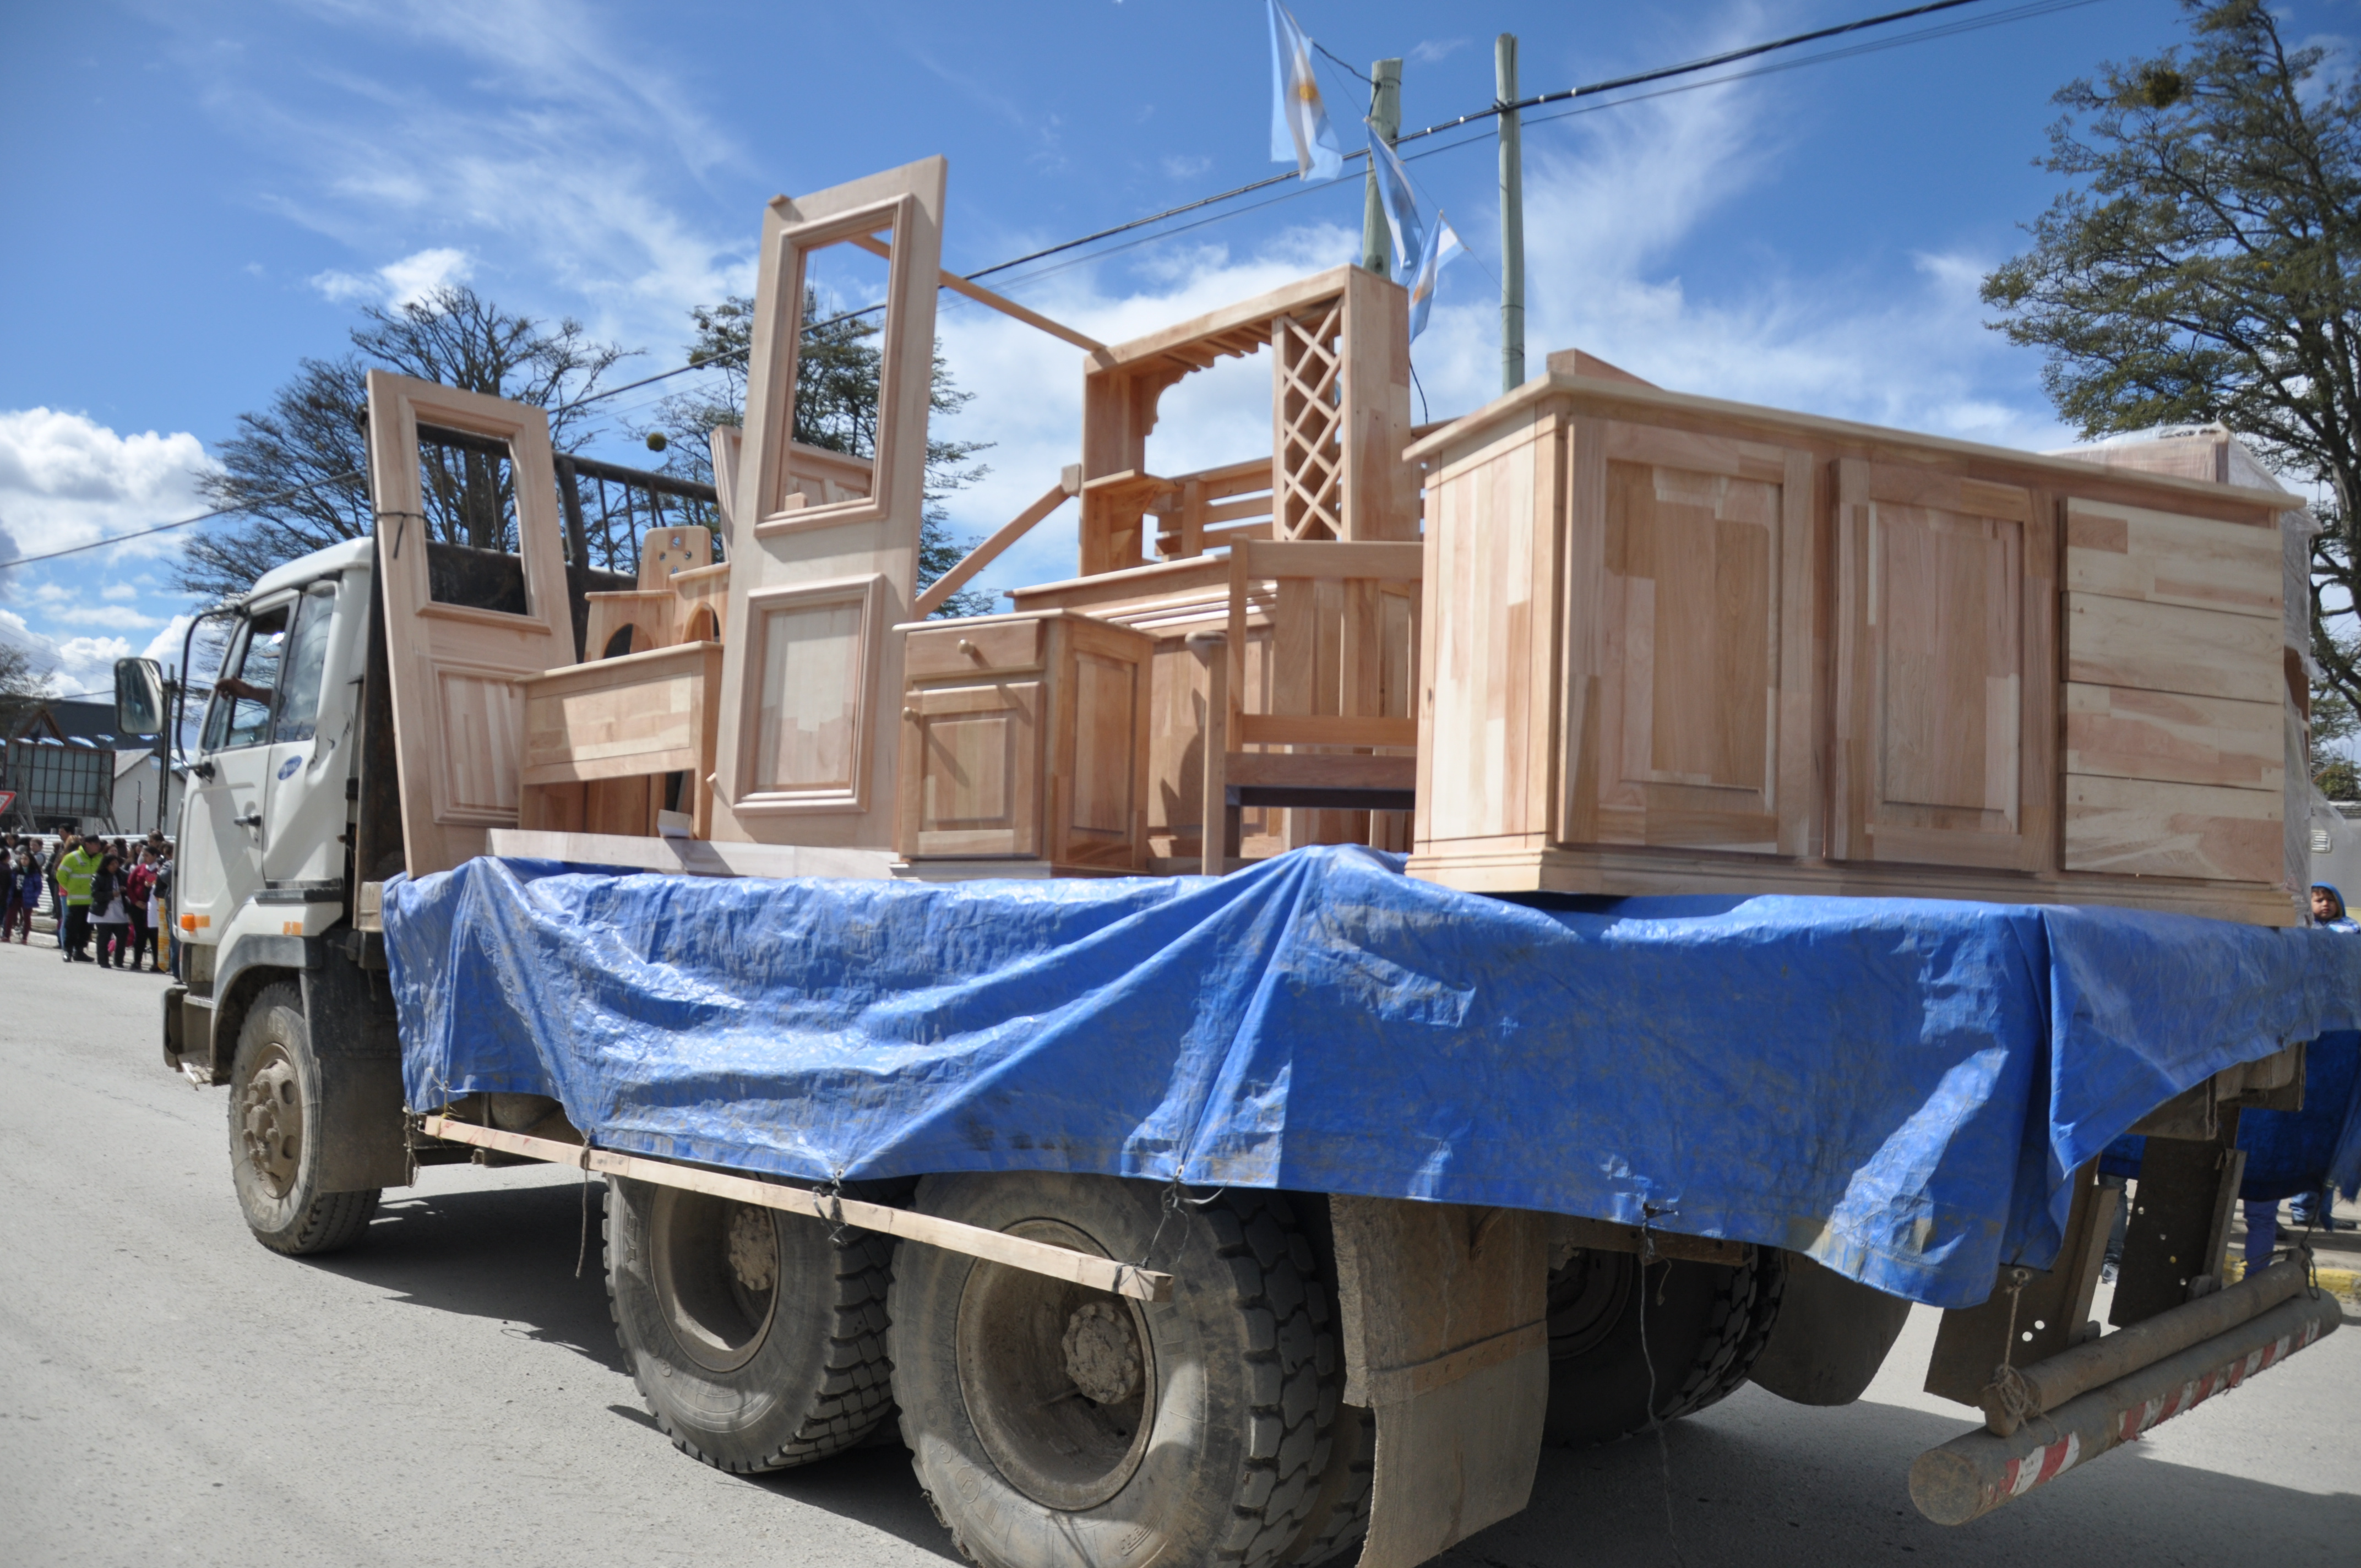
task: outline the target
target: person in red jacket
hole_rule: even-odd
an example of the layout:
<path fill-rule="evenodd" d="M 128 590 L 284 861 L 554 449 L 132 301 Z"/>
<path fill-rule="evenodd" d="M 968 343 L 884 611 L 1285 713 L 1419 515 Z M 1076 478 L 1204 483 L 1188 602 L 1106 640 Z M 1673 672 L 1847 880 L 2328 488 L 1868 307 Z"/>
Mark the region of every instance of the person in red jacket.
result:
<path fill-rule="evenodd" d="M 133 970 L 141 969 L 145 959 L 147 967 L 157 968 L 154 943 L 154 927 L 149 918 L 149 903 L 156 879 L 154 850 L 143 847 L 126 878 L 124 894 L 129 923 Z"/>

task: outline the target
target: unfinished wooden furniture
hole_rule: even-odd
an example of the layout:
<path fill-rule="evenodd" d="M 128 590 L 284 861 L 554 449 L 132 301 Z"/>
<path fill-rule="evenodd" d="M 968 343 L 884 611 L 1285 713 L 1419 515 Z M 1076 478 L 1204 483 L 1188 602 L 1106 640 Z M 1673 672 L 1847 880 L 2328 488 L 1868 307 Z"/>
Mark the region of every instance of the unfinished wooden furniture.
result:
<path fill-rule="evenodd" d="M 1419 834 L 1412 872 L 1469 890 L 1612 893 L 1803 891 L 2136 904 L 2277 925 L 2300 918 L 2283 865 L 2279 529 L 2284 498 L 2224 485 L 2125 471 L 1660 391 L 1628 379 L 1554 372 L 1411 448 L 1429 472 Z"/>
<path fill-rule="evenodd" d="M 946 861 L 993 861 L 994 874 L 1009 874 L 1012 861 L 1063 872 L 1127 872 L 1147 869 L 1148 698 L 1154 641 L 1145 634 L 1070 611 L 906 625 L 899 831 L 895 847 L 912 865 Z"/>
<path fill-rule="evenodd" d="M 1222 667 L 1211 670 L 1203 751 L 1203 817 L 1224 828 L 1203 840 L 1202 861 L 1206 874 L 1223 874 L 1236 853 L 1242 807 L 1258 806 L 1334 813 L 1406 812 L 1414 806 L 1418 722 L 1411 710 L 1417 589 L 1422 572 L 1423 547 L 1416 542 L 1290 542 L 1241 540 L 1230 546 L 1227 625 L 1218 640 L 1200 633 L 1192 644 Z M 1260 597 L 1269 630 L 1264 663 L 1269 677 L 1258 693 L 1247 685 L 1246 667 L 1250 601 Z M 1367 839 L 1368 823 L 1307 824 L 1303 841 L 1332 841 L 1345 835 Z"/>
<path fill-rule="evenodd" d="M 708 580 L 719 582 L 726 594 L 727 565 L 710 580 L 697 574 L 712 572 L 712 535 L 700 526 L 650 530 L 642 540 L 637 587 L 631 590 L 588 593 L 588 614 L 586 647 L 591 659 L 606 659 L 627 653 L 667 647 L 688 637 L 686 611 L 695 607 L 683 603 L 682 583 L 686 577 L 703 588 Z M 699 640 L 719 641 L 718 628 L 710 636 Z"/>
<path fill-rule="evenodd" d="M 887 630 L 910 617 L 921 522 L 945 164 L 936 157 L 807 196 L 774 199 L 764 215 L 742 447 L 739 455 L 722 684 L 722 731 L 716 764 L 715 835 L 736 839 L 884 849 L 892 842 L 899 734 L 876 710 L 902 687 L 901 641 Z M 874 459 L 847 459 L 812 479 L 813 456 L 791 438 L 807 258 L 822 247 L 875 240 L 888 248 Z"/>
<path fill-rule="evenodd" d="M 684 810 L 695 838 L 709 837 L 712 792 L 701 783 L 713 771 L 719 708 L 722 649 L 716 641 L 691 641 L 546 672 L 521 682 L 524 710 L 521 775 L 524 806 L 518 827 L 528 830 L 653 836 L 663 809 Z M 668 806 L 664 779 L 683 774 L 683 786 Z"/>
<path fill-rule="evenodd" d="M 545 415 L 537 408 L 373 369 L 368 375 L 370 458 L 407 871 L 412 877 L 452 868 L 484 852 L 488 829 L 517 826 L 523 707 L 516 681 L 569 660 L 574 651 L 555 477 Z M 488 522 L 512 510 L 515 554 L 430 537 L 429 506 L 421 474 L 420 423 L 505 444 L 509 456 L 504 478 L 491 467 L 471 474 L 456 505 L 484 510 Z M 481 531 L 495 540 L 506 524 Z"/>
<path fill-rule="evenodd" d="M 1411 717 L 1406 703 L 1415 598 L 1401 582 L 1352 588 L 1361 610 L 1379 609 L 1375 641 L 1346 629 L 1345 583 L 1310 591 L 1290 635 L 1321 662 L 1286 670 L 1268 658 L 1277 590 L 1266 576 L 1246 596 L 1242 635 L 1231 635 L 1231 553 L 1263 543 L 1414 543 L 1419 530 L 1414 477 L 1398 459 L 1411 434 L 1405 291 L 1359 269 L 1343 267 L 1089 356 L 1085 373 L 1084 462 L 1061 488 L 1082 500 L 1082 576 L 1010 593 L 1019 611 L 1074 610 L 1144 631 L 1156 640 L 1148 693 L 1150 865 L 1160 871 L 1195 870 L 1205 861 L 1204 813 L 1208 718 L 1225 727 L 1231 706 L 1260 718 Z M 1192 371 L 1268 349 L 1271 355 L 1271 453 L 1176 477 L 1147 472 L 1147 444 L 1162 394 Z M 1387 839 L 1389 847 L 1408 848 L 1406 818 L 1370 818 L 1367 812 L 1243 806 L 1233 850 L 1250 860 L 1303 842 Z M 1216 671 L 1188 641 L 1197 632 L 1226 637 L 1220 698 L 1209 690 Z M 1052 493 L 977 551 L 994 554 L 1057 505 Z M 1213 749 L 1264 758 L 1267 744 L 1226 737 Z M 1371 678 L 1400 702 L 1389 709 L 1363 692 Z"/>
<path fill-rule="evenodd" d="M 1407 297 L 1399 286 L 1349 265 L 1091 356 L 1084 390 L 1080 575 L 1086 576 L 1147 564 L 1151 513 L 1169 522 L 1173 552 L 1184 557 L 1201 552 L 1209 509 L 1225 496 L 1268 487 L 1270 537 L 1281 540 L 1414 538 L 1418 525 L 1414 477 L 1400 460 L 1411 429 Z M 1267 348 L 1271 350 L 1273 445 L 1267 481 L 1258 459 L 1178 481 L 1148 473 L 1147 444 L 1163 392 L 1192 371 Z"/>

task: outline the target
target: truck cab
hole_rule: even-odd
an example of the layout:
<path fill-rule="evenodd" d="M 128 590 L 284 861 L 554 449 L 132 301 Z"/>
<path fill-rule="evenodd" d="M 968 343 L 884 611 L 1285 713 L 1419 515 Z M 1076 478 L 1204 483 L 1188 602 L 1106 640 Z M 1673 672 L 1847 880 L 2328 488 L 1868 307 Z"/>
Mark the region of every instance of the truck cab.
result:
<path fill-rule="evenodd" d="M 181 826 L 176 932 L 190 955 L 182 974 L 210 979 L 204 996 L 252 966 L 302 969 L 302 941 L 323 937 L 348 919 L 347 828 L 352 813 L 374 559 L 374 541 L 364 539 L 328 547 L 274 570 L 236 606 L 229 619 L 225 653 L 201 721 Z"/>

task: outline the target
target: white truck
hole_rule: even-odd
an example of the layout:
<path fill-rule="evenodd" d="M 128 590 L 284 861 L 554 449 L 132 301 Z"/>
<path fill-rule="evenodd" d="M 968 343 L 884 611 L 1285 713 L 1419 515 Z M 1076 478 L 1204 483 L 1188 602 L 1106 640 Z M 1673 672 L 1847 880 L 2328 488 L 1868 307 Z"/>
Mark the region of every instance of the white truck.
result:
<path fill-rule="evenodd" d="M 555 1160 L 607 1174 L 606 1270 L 620 1343 L 652 1412 L 685 1453 L 732 1472 L 800 1465 L 860 1443 L 895 1409 L 922 1485 L 963 1551 L 995 1568 L 1315 1564 L 1357 1552 L 1365 1568 L 1410 1568 L 1526 1505 L 1543 1442 L 1599 1440 L 1704 1409 L 1748 1381 L 1816 1405 L 1857 1399 L 1892 1347 L 1909 1305 L 1779 1245 L 1691 1233 L 1652 1209 L 1631 1222 L 1361 1192 L 1206 1190 L 1022 1168 L 836 1185 L 618 1151 L 550 1096 L 488 1091 L 409 1104 L 380 901 L 386 883 L 510 851 L 704 875 L 881 877 L 896 868 L 884 844 L 793 815 L 835 788 L 835 813 L 983 858 L 963 874 L 1015 875 L 1041 823 L 936 823 L 959 780 L 923 772 L 952 719 L 1027 724 L 1062 646 L 1094 671 L 1157 668 L 1220 680 L 1189 620 L 1232 629 L 1234 669 L 1267 612 L 1240 575 L 1252 557 L 1283 576 L 1325 551 L 1361 564 L 1372 691 L 1395 632 L 1378 581 L 1416 573 L 1414 542 L 1284 543 L 1256 554 L 1253 512 L 1311 528 L 1322 516 L 1417 499 L 1397 468 L 1408 419 L 1353 404 L 1400 356 L 1400 290 L 1345 270 L 1134 345 L 1091 345 L 1091 376 L 1111 378 L 1081 466 L 986 550 L 1080 494 L 1086 570 L 1036 616 L 893 627 L 927 610 L 914 577 L 941 165 L 932 160 L 769 214 L 761 313 L 800 300 L 795 236 L 890 253 L 906 333 L 874 458 L 800 447 L 761 404 L 794 387 L 793 334 L 759 326 L 741 498 L 772 498 L 721 565 L 690 549 L 670 578 L 659 526 L 636 581 L 591 572 L 581 477 L 632 493 L 642 522 L 664 501 L 729 507 L 737 446 L 716 441 L 721 490 L 548 454 L 538 411 L 373 376 L 375 534 L 288 563 L 217 612 L 226 648 L 194 738 L 172 912 L 181 967 L 161 1019 L 167 1066 L 226 1090 L 232 1183 L 256 1238 L 291 1255 L 358 1242 L 385 1190 L 436 1162 Z M 2086 1321 L 2116 1194 L 2080 1172 L 2055 1266 L 2004 1269 L 1991 1301 L 1947 1313 L 1928 1387 L 1984 1411 L 1984 1425 L 1919 1458 L 1913 1491 L 1930 1518 L 1963 1523 L 2332 1331 L 2341 1318 L 2291 1262 L 2224 1290 L 2197 1260 L 2222 1254 L 2239 1106 L 2293 1104 L 2303 1077 L 2301 1042 L 2219 1071 L 2157 1110 L 2113 1335 Z M 1306 489 L 1266 462 L 1164 481 L 1136 469 L 1159 391 L 1196 367 L 1277 342 L 1287 458 L 1371 476 L 1363 489 Z M 1155 870 L 1226 869 L 1259 786 L 1274 809 L 1397 811 L 1409 774 L 1399 756 L 1305 757 L 1328 772 L 1257 775 L 1273 755 L 1238 750 L 1207 786 L 1197 854 L 1175 850 Z M 178 698 L 148 661 L 118 665 L 119 729 L 181 734 Z M 1312 740 L 1399 749 L 1403 708 L 1294 720 Z M 1083 854 L 1130 853 L 1142 820 L 1076 807 L 1050 824 Z M 716 674 L 759 616 L 825 656 Z M 1109 748 L 1134 784 L 1170 755 L 1141 721 Z M 1053 739 L 1044 784 L 990 807 L 1086 798 Z M 421 487 L 420 453 L 445 453 L 478 488 Z M 1290 740 L 1279 717 L 1232 712 L 1247 742 Z M 763 782 L 764 767 L 809 774 L 715 797 L 712 772 Z M 1135 594 L 1099 621 L 1063 606 L 1101 589 Z M 796 711 L 820 715 L 800 753 L 775 739 Z M 1170 560 L 1139 566 L 1152 521 L 1169 530 Z M 471 505 L 513 521 L 470 535 Z M 870 664 L 829 661 L 869 635 Z"/>

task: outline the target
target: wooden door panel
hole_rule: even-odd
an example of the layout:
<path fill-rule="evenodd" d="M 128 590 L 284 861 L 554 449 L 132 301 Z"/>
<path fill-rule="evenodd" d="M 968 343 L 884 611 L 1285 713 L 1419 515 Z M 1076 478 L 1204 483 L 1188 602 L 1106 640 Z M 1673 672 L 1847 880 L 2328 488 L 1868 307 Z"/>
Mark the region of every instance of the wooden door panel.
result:
<path fill-rule="evenodd" d="M 1117 841 L 1127 852 L 1137 804 L 1134 750 L 1139 666 L 1087 652 L 1076 652 L 1073 667 L 1075 767 L 1067 829 L 1070 840 L 1099 838 Z"/>
<path fill-rule="evenodd" d="M 2013 520 L 1967 519 L 1932 509 L 1879 504 L 1873 509 L 1871 553 L 1882 570 L 1871 594 L 1892 612 L 1882 629 L 1884 656 L 1881 668 L 1882 803 L 1996 814 L 2001 821 L 1976 826 L 2003 832 L 2014 828 L 2020 742 L 2023 641 L 2020 630 L 2023 528 Z"/>
<path fill-rule="evenodd" d="M 911 618 L 921 523 L 946 163 L 935 157 L 811 194 L 775 198 L 765 214 L 749 361 L 745 420 L 736 468 L 722 697 L 725 723 L 716 756 L 715 837 L 885 850 L 895 840 L 895 773 L 904 749 L 895 727 L 872 710 L 903 690 L 904 641 L 887 629 Z M 840 246 L 885 258 L 884 313 L 874 343 L 881 372 L 873 456 L 830 454 L 793 441 L 806 281 L 813 254 Z M 860 584 L 857 610 L 840 589 Z"/>
<path fill-rule="evenodd" d="M 1830 853 L 1838 858 L 2030 871 L 2044 864 L 2055 751 L 2049 622 L 2054 525 L 2037 521 L 2029 491 L 1938 471 L 1843 459 L 1837 466 L 1837 762 Z"/>
<path fill-rule="evenodd" d="M 574 650 L 561 544 L 561 523 L 545 414 L 539 409 L 376 370 L 368 372 L 369 438 L 390 692 L 400 766 L 407 868 L 412 876 L 447 869 L 485 851 L 487 829 L 518 823 L 524 706 L 514 680 L 573 663 Z M 440 455 L 432 477 L 422 473 L 421 424 L 501 444 L 508 455 L 506 504 L 514 507 L 515 555 L 445 540 L 430 532 L 437 521 L 474 518 L 465 504 L 454 510 L 454 472 Z"/>
<path fill-rule="evenodd" d="M 1609 422 L 1598 489 L 1576 491 L 1572 529 L 1597 528 L 1602 572 L 1597 600 L 1602 666 L 1615 674 L 1600 685 L 1596 755 L 1576 765 L 1595 779 L 1591 841 L 1775 852 L 1779 850 L 1783 668 L 1781 581 L 1807 560 L 1790 561 L 1790 549 L 1808 543 L 1808 466 L 1799 455 L 1760 444 Z"/>
<path fill-rule="evenodd" d="M 913 839 L 920 855 L 1017 857 L 1038 853 L 1039 727 L 1042 684 L 1030 682 L 909 693 L 905 722 L 913 765 L 919 769 Z"/>
<path fill-rule="evenodd" d="M 438 822 L 504 825 L 513 821 L 517 808 L 522 747 L 523 699 L 507 673 L 436 664 L 434 673 L 444 730 L 436 809 Z"/>

